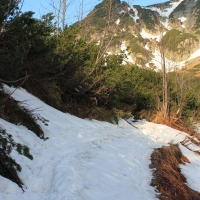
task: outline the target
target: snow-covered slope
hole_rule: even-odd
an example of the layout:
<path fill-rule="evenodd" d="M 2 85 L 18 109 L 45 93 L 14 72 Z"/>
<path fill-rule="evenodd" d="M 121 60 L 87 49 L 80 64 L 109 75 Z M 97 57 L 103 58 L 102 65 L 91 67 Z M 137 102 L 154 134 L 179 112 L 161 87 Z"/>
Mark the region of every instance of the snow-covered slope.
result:
<path fill-rule="evenodd" d="M 167 70 L 168 71 L 174 71 L 175 69 L 179 69 L 185 66 L 186 62 L 195 58 L 196 58 L 200 57 L 200 48 L 198 48 L 195 52 L 191 54 L 189 58 L 180 62 L 176 62 L 165 57 L 165 62 Z M 158 49 L 155 46 L 155 51 L 154 51 L 152 60 L 148 63 L 146 63 L 146 67 L 149 67 L 149 63 L 153 63 L 156 67 L 156 70 L 158 70 L 162 69 L 161 59 L 161 55 Z M 151 40 L 153 39 L 159 42 L 162 38 L 161 39 L 161 35 L 152 35 L 149 33 L 147 33 L 143 28 L 142 31 L 140 33 L 143 38 L 146 38 Z M 130 60 L 132 59 L 129 59 L 129 62 L 134 64 L 135 63 Z M 129 56 L 130 58 L 130 56 L 127 52 L 127 56 Z M 162 34 L 165 35 L 165 34 L 166 33 Z"/>
<path fill-rule="evenodd" d="M 170 28 L 171 30 L 171 28 L 168 23 L 168 19 L 167 19 L 169 16 L 173 11 L 183 0 L 182 0 L 175 2 L 171 2 L 169 3 L 169 7 L 165 8 L 165 9 L 164 11 L 157 7 L 151 6 L 149 6 L 147 7 L 154 11 L 158 12 L 160 15 L 161 16 L 164 18 L 166 18 L 166 21 L 162 23 L 164 24 L 162 25 L 166 26 L 164 27 L 169 30 Z"/>
<path fill-rule="evenodd" d="M 152 176 L 151 171 L 148 167 L 150 163 L 150 156 L 154 148 L 160 147 L 170 142 L 178 143 L 185 138 L 185 133 L 173 129 L 163 125 L 159 125 L 142 120 L 131 125 L 124 120 L 120 120 L 118 125 L 87 119 L 81 119 L 66 113 L 55 110 L 27 92 L 23 89 L 18 89 L 12 95 L 16 100 L 25 101 L 25 106 L 29 109 L 34 110 L 35 115 L 42 117 L 49 121 L 47 126 L 40 121 L 38 121 L 49 139 L 44 141 L 35 136 L 31 131 L 20 125 L 17 126 L 0 119 L 0 127 L 7 130 L 7 132 L 12 134 L 15 140 L 30 147 L 30 152 L 34 157 L 33 161 L 29 160 L 25 157 L 13 151 L 12 156 L 22 165 L 22 171 L 19 176 L 27 188 L 24 193 L 16 184 L 0 176 L 0 199 L 5 200 L 103 200 L 109 200 L 113 199 L 120 200 L 140 199 L 153 200 L 156 194 L 153 187 L 149 186 Z M 181 167 L 182 171 L 186 176 L 190 187 L 200 191 L 200 157 L 181 146 L 182 151 L 189 159 L 191 163 Z M 6 86 L 3 87 L 9 94 L 13 89 Z"/>

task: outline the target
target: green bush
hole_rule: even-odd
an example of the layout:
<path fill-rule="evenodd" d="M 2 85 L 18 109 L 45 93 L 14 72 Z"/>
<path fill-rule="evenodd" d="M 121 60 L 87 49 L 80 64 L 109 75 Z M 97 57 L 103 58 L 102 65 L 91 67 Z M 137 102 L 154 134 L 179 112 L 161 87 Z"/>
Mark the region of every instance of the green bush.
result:
<path fill-rule="evenodd" d="M 145 9 L 139 6 L 135 6 L 138 11 L 140 18 L 141 21 L 142 19 L 145 24 L 146 28 L 153 31 L 154 29 L 155 31 L 155 26 L 160 24 L 159 20 L 157 16 L 157 12 L 155 11 L 150 10 L 152 9 Z"/>
<path fill-rule="evenodd" d="M 0 108 L 0 116 L 8 121 L 17 125 L 17 124 L 21 124 L 25 126 L 30 130 L 34 132 L 39 138 L 44 139 L 44 133 L 40 126 L 37 123 L 37 117 L 33 115 L 33 113 L 24 107 L 19 105 L 19 102 L 18 102 L 11 98 L 9 98 L 7 100 L 8 95 L 8 94 L 3 93 L 5 92 L 0 91 L 0 98 L 3 102 L 4 99 L 7 99 L 5 102 L 1 103 L 2 104 Z"/>
<path fill-rule="evenodd" d="M 33 156 L 29 153 L 29 149 L 28 147 L 15 142 L 12 137 L 12 135 L 7 133 L 6 130 L 1 129 L 0 132 L 0 175 L 11 180 L 17 184 L 23 190 L 24 185 L 20 179 L 17 174 L 17 171 L 21 171 L 21 167 L 11 156 L 10 158 L 10 154 L 14 148 L 19 154 L 23 155 L 32 160 L 33 158 Z"/>

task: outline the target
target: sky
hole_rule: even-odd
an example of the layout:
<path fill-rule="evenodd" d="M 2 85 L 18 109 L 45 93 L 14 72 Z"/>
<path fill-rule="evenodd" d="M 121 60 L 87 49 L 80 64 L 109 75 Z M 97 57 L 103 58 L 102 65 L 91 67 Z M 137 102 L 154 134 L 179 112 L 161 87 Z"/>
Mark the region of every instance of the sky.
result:
<path fill-rule="evenodd" d="M 188 158 L 190 162 L 180 166 L 181 172 L 186 178 L 188 187 L 200 192 L 200 156 L 192 151 L 199 151 L 199 147 L 191 142 L 186 143 L 188 148 L 183 146 L 180 142 L 186 138 L 186 133 L 176 130 L 164 125 L 152 123 L 145 120 L 134 121 L 133 119 L 124 120 L 120 119 L 118 124 L 114 124 L 88 119 L 81 119 L 70 114 L 61 112 L 49 106 L 20 87 L 13 93 L 15 88 L 4 85 L 3 90 L 10 95 L 32 113 L 44 132 L 45 137 L 49 137 L 45 141 L 40 139 L 31 131 L 21 124 L 15 125 L 8 122 L 0 118 L 0 128 L 5 129 L 7 133 L 12 134 L 14 141 L 30 148 L 30 152 L 34 159 L 30 160 L 26 157 L 13 150 L 11 154 L 12 158 L 22 166 L 22 171 L 18 173 L 20 180 L 25 184 L 24 192 L 14 183 L 0 175 L 0 199 L 5 200 L 110 200 L 128 200 L 132 199 L 139 200 L 156 200 L 156 195 L 155 188 L 150 186 L 152 175 L 152 171 L 149 167 L 150 161 L 150 156 L 154 149 L 170 143 L 178 144 L 184 156 Z M 42 122 L 44 119 L 46 123 Z M 199 142 L 199 140 L 194 141 Z"/>
<path fill-rule="evenodd" d="M 68 7 L 66 20 L 68 25 L 69 25 L 77 21 L 78 21 L 79 17 L 80 14 L 82 9 L 80 9 L 81 7 L 81 2 L 83 2 L 84 12 L 83 10 L 84 15 L 86 15 L 93 9 L 95 5 L 99 4 L 102 1 L 100 0 L 67 0 L 67 4 L 69 2 L 71 2 L 69 6 Z M 24 0 L 24 4 L 22 10 L 23 12 L 27 11 L 31 11 L 35 12 L 34 18 L 40 18 L 42 15 L 50 12 L 54 12 L 54 10 L 52 6 L 52 2 L 57 2 L 60 0 L 36 0 L 32 1 L 28 0 Z M 138 5 L 145 6 L 153 4 L 158 3 L 166 2 L 168 0 L 133 0 L 125 0 L 131 5 Z"/>

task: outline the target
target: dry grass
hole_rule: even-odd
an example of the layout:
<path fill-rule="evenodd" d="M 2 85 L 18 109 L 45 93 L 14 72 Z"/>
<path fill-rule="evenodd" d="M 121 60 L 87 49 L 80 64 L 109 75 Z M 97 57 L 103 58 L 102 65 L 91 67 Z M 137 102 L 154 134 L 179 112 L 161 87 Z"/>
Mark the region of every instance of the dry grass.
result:
<path fill-rule="evenodd" d="M 152 122 L 160 124 L 163 124 L 171 127 L 177 130 L 179 130 L 187 133 L 192 136 L 196 134 L 196 131 L 195 131 L 193 126 L 189 125 L 185 125 L 184 121 L 177 117 L 173 115 L 168 116 L 167 118 L 163 118 L 162 115 L 162 113 L 157 113 L 155 117 L 152 121 Z"/>
<path fill-rule="evenodd" d="M 162 117 L 161 113 L 158 113 L 153 121 L 154 122 L 160 124 L 164 124 L 169 126 L 173 128 L 187 133 L 188 134 L 185 138 L 181 143 L 184 146 L 190 150 L 200 155 L 200 150 L 194 150 L 189 147 L 190 144 L 195 144 L 195 145 L 200 147 L 200 135 L 199 133 L 195 131 L 195 127 L 191 125 L 185 125 L 185 123 L 179 118 L 175 118 L 177 117 L 170 116 L 166 119 L 162 118 Z"/>
<path fill-rule="evenodd" d="M 164 146 L 161 148 L 155 149 L 151 156 L 151 163 L 149 167 L 153 169 L 153 178 L 151 184 L 151 185 L 155 187 L 157 192 L 159 192 L 160 193 L 156 196 L 161 200 L 169 199 L 172 200 L 200 200 L 200 193 L 196 191 L 193 190 L 186 185 L 186 179 L 181 173 L 180 166 L 179 168 L 179 163 L 190 162 L 187 158 L 183 156 L 178 146 L 174 144 L 170 144 L 170 146 Z"/>

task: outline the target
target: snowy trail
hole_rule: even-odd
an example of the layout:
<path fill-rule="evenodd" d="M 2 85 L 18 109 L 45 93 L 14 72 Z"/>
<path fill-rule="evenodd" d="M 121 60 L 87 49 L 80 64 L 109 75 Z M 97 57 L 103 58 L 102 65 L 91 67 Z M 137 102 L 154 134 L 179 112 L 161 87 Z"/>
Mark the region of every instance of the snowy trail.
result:
<path fill-rule="evenodd" d="M 151 177 L 151 173 L 148 167 L 149 163 L 148 159 L 151 153 L 152 149 L 144 152 L 144 148 L 142 144 L 151 143 L 151 140 L 136 135 L 132 129 L 132 131 L 121 128 L 120 129 L 116 126 L 111 126 L 105 127 L 105 123 L 99 123 L 99 125 L 93 129 L 89 128 L 88 131 L 80 129 L 76 130 L 76 134 L 68 132 L 68 134 L 65 142 L 57 147 L 58 152 L 63 152 L 64 154 L 55 161 L 60 164 L 54 167 L 53 178 L 51 181 L 53 184 L 48 199 L 75 199 L 79 198 L 88 200 L 93 199 L 99 200 L 103 199 L 107 200 L 115 198 L 116 199 L 130 199 L 134 197 L 137 199 L 149 199 L 150 195 L 151 194 L 153 200 L 154 196 L 153 187 L 148 190 Z M 138 140 L 143 140 L 139 144 Z M 66 190 L 66 194 L 62 192 Z"/>
<path fill-rule="evenodd" d="M 15 184 L 0 176 L 0 199 L 4 200 L 106 200 L 114 199 L 119 200 L 141 199 L 148 200 L 154 200 L 156 195 L 153 187 L 149 186 L 152 176 L 149 167 L 150 161 L 149 159 L 153 149 L 165 145 L 169 142 L 179 142 L 184 139 L 185 135 L 166 126 L 158 125 L 144 121 L 134 123 L 135 128 L 122 119 L 117 126 L 106 122 L 100 122 L 95 120 L 81 119 L 71 115 L 60 112 L 45 104 L 35 97 L 29 94 L 24 89 L 19 89 L 12 96 L 17 100 L 22 101 L 26 100 L 26 108 L 33 110 L 34 108 L 34 113 L 47 120 L 48 126 L 40 121 L 39 122 L 45 133 L 45 136 L 50 137 L 45 141 L 41 140 L 23 126 L 16 126 L 0 119 L 0 126 L 7 129 L 7 131 L 12 133 L 15 140 L 29 146 L 34 158 L 33 162 L 13 151 L 12 156 L 21 163 L 22 171 L 18 174 L 27 187 L 23 194 L 21 189 Z M 200 183 L 200 177 L 196 176 L 191 178 L 191 182 L 196 186 Z M 5 90 L 9 92 L 14 89 L 4 86 Z M 195 167 L 199 169 L 200 162 L 198 160 Z M 189 175 L 187 166 L 183 169 Z M 196 156 L 193 160 L 197 160 Z"/>
<path fill-rule="evenodd" d="M 62 160 L 63 166 L 66 166 L 65 171 L 66 177 L 63 181 L 68 183 L 67 193 L 70 194 L 69 199 L 76 199 L 77 196 L 83 199 L 89 200 L 94 198 L 98 200 L 103 199 L 131 199 L 133 196 L 136 197 L 139 190 L 140 196 L 137 198 L 149 199 L 149 193 L 147 196 L 148 191 L 146 191 L 150 182 L 149 178 L 150 172 L 146 175 L 145 172 L 148 171 L 148 163 L 145 163 L 147 169 L 143 169 L 140 162 L 148 160 L 143 158 L 145 156 L 149 156 L 149 152 L 141 155 L 142 150 L 138 142 L 134 143 L 135 137 L 125 133 L 124 138 L 120 135 L 113 137 L 112 136 L 99 138 L 88 142 L 82 142 L 81 140 L 76 149 L 76 152 L 73 152 L 72 156 L 67 156 L 66 161 Z M 56 174 L 55 181 L 61 179 L 63 172 L 63 167 L 60 171 L 60 164 L 57 170 L 56 168 Z M 107 136 L 109 134 L 109 130 L 105 130 L 107 132 Z M 138 152 L 133 151 L 137 147 Z M 51 196 L 51 199 L 55 199 L 55 196 Z M 60 184 L 57 188 L 61 189 Z M 141 184 L 135 185 L 136 182 Z M 88 141 L 89 138 L 84 138 Z M 55 195 L 57 195 L 56 191 Z"/>

